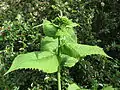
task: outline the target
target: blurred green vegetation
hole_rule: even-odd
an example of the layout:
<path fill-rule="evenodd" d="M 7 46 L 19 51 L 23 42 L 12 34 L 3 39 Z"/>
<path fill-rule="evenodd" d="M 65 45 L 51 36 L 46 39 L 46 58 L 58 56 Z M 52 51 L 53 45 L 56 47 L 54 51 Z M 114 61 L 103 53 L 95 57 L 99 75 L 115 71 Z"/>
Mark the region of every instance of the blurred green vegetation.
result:
<path fill-rule="evenodd" d="M 5 76 L 3 76 L 10 66 L 13 60 L 18 54 L 23 53 L 35 51 L 39 51 L 41 43 L 41 37 L 45 37 L 42 31 L 42 27 L 38 27 L 34 28 L 33 27 L 41 24 L 43 19 L 48 18 L 46 19 L 51 20 L 60 15 L 60 11 L 62 11 L 64 15 L 68 17 L 81 26 L 77 27 L 76 30 L 78 38 L 78 43 L 81 43 L 91 45 L 97 45 L 103 48 L 106 53 L 114 59 L 108 59 L 104 57 L 99 56 L 87 56 L 83 61 L 79 62 L 73 67 L 70 69 L 65 67 L 62 72 L 62 89 L 65 90 L 68 86 L 69 83 L 75 82 L 81 87 L 93 90 L 96 88 L 96 90 L 102 89 L 106 84 L 114 87 L 119 89 L 120 87 L 120 29 L 120 0 L 2 0 L 0 3 L 0 90 L 53 90 L 57 90 L 57 80 L 55 74 L 48 74 L 41 71 L 33 70 L 35 71 L 29 70 L 23 70 L 15 71 Z"/>

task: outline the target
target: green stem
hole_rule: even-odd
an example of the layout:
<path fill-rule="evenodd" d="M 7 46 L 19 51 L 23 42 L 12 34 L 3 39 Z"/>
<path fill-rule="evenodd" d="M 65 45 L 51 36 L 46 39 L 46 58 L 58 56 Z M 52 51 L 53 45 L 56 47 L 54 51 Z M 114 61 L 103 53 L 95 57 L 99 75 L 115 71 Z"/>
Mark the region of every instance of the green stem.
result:
<path fill-rule="evenodd" d="M 58 37 L 58 57 L 59 63 L 57 75 L 58 79 L 58 90 L 61 90 L 61 76 L 60 71 L 61 73 L 61 66 L 60 68 L 61 62 L 60 58 L 61 52 L 61 48 L 60 43 L 61 45 L 60 41 L 60 37 Z M 63 14 L 62 11 L 60 9 L 60 15 L 62 18 Z M 59 4 L 60 4 L 60 0 L 59 0 Z"/>
<path fill-rule="evenodd" d="M 60 62 L 61 64 L 60 59 L 61 50 L 60 45 L 60 37 L 58 37 L 58 57 L 59 63 L 57 75 L 58 79 L 58 90 L 61 90 L 61 79 L 60 70 L 61 72 L 60 66 Z"/>
<path fill-rule="evenodd" d="M 60 67 L 59 65 L 57 74 L 58 78 L 58 90 L 61 90 L 61 78 L 60 71 Z"/>

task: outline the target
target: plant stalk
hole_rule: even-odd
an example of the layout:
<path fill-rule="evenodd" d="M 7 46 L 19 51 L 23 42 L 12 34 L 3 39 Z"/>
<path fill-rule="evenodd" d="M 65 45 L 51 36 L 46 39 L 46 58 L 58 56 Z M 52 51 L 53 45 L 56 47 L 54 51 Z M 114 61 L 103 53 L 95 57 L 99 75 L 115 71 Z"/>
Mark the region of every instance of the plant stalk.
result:
<path fill-rule="evenodd" d="M 60 57 L 61 53 L 61 48 L 60 43 L 61 45 L 60 41 L 60 37 L 58 37 L 58 59 L 59 63 L 57 75 L 58 79 L 58 90 L 61 90 L 61 73 L 60 75 L 61 71 L 61 67 L 60 64 L 61 66 L 61 61 Z M 60 9 L 60 15 L 62 18 L 63 14 L 62 11 Z M 59 0 L 59 4 L 60 4 L 60 0 Z"/>
<path fill-rule="evenodd" d="M 57 75 L 58 81 L 58 90 L 61 90 L 61 79 L 60 70 L 61 72 L 60 66 L 61 62 L 60 59 L 61 50 L 60 45 L 60 37 L 58 37 L 58 59 L 59 63 Z"/>
<path fill-rule="evenodd" d="M 61 90 L 61 78 L 60 71 L 60 67 L 59 65 L 57 74 L 58 80 L 58 90 Z"/>

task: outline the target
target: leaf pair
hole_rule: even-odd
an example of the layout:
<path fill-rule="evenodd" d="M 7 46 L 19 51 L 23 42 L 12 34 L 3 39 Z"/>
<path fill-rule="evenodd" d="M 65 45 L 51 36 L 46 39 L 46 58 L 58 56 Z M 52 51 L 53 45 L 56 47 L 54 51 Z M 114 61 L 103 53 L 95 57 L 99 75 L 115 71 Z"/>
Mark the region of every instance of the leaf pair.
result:
<path fill-rule="evenodd" d="M 11 67 L 7 73 L 6 74 L 12 71 L 19 69 L 25 69 L 29 68 L 32 69 L 36 69 L 43 70 L 45 72 L 50 73 L 57 72 L 57 69 L 59 65 L 57 57 L 55 53 L 53 52 L 56 51 L 58 47 L 57 44 L 57 39 L 56 39 L 45 37 L 42 42 L 42 46 L 41 48 L 42 52 L 33 52 L 25 54 L 21 54 L 17 56 L 13 62 L 12 66 Z M 62 61 L 65 65 L 63 66 L 71 67 L 75 65 L 75 63 L 77 63 L 80 58 L 80 57 L 84 57 L 88 55 L 96 54 L 100 54 L 105 56 L 108 57 L 110 56 L 106 55 L 102 49 L 102 48 L 96 46 L 92 46 L 79 44 L 69 43 L 65 43 L 61 48 L 61 56 L 60 56 Z"/>

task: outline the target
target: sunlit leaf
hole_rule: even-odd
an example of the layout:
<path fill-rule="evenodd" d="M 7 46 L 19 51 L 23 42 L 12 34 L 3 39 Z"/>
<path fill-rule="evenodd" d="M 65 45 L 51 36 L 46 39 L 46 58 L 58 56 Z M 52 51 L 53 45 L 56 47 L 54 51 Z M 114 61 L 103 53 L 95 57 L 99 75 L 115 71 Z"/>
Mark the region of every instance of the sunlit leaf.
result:
<path fill-rule="evenodd" d="M 21 54 L 16 57 L 13 62 L 10 68 L 5 74 L 6 74 L 12 71 L 20 69 L 34 69 L 43 70 L 44 72 L 51 73 L 56 72 L 59 64 L 58 65 L 58 60 L 56 56 L 57 55 L 55 55 L 50 52 L 45 51 L 43 52 L 33 52 L 25 54 Z"/>
<path fill-rule="evenodd" d="M 96 54 L 103 55 L 104 56 L 109 57 L 103 50 L 103 49 L 97 46 L 93 46 L 80 44 L 68 43 L 66 43 L 62 48 L 62 53 L 76 58 L 84 57 L 88 55 Z"/>

